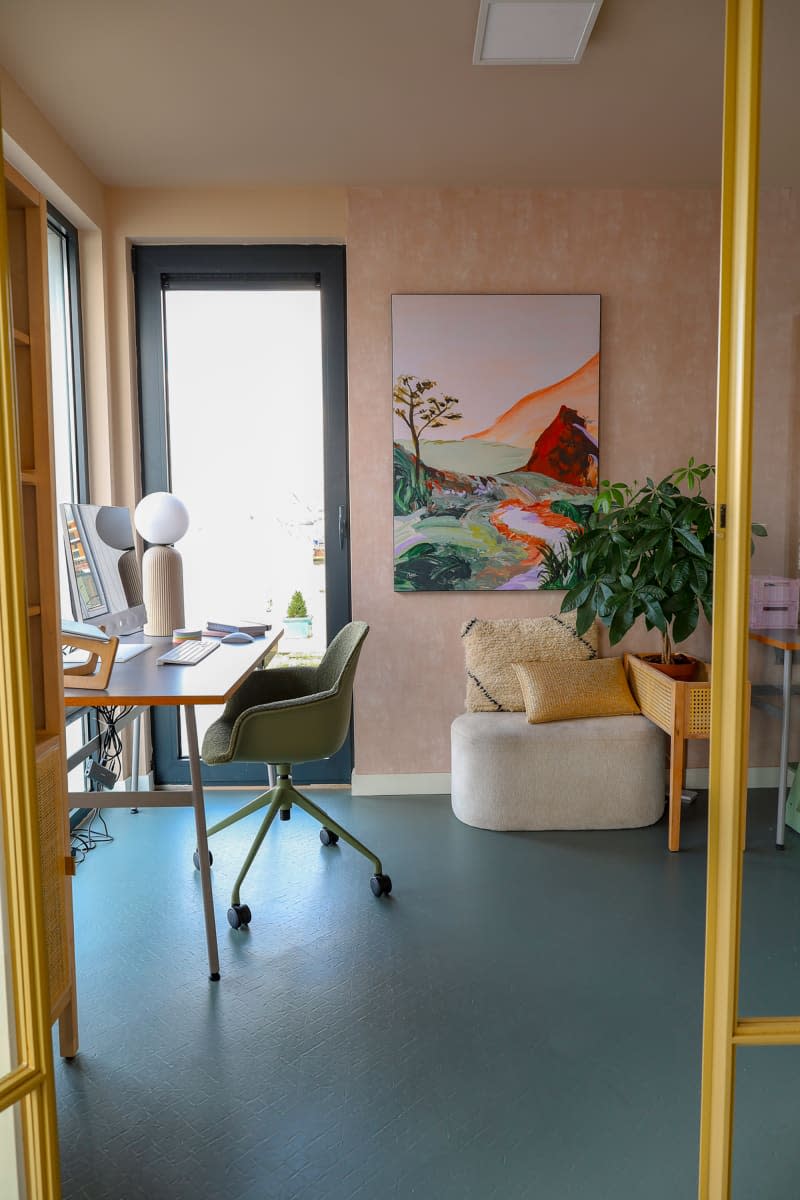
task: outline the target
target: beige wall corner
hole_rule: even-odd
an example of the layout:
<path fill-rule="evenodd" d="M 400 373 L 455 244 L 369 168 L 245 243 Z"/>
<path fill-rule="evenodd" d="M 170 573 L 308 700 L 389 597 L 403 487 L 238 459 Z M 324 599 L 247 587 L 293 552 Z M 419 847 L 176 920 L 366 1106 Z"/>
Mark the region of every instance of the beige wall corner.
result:
<path fill-rule="evenodd" d="M 2 104 L 4 153 L 11 163 L 41 191 L 78 230 L 81 262 L 81 302 L 83 325 L 85 382 L 90 470 L 90 493 L 94 502 L 105 503 L 111 499 L 111 440 L 109 386 L 109 356 L 107 314 L 107 266 L 105 255 L 106 196 L 103 186 L 5 71 L 0 68 L 0 93 Z"/>
<path fill-rule="evenodd" d="M 103 186 L 5 70 L 0 66 L 0 100 L 2 108 L 5 156 L 27 178 L 80 229 L 88 226 L 103 227 L 105 212 L 105 190 Z"/>

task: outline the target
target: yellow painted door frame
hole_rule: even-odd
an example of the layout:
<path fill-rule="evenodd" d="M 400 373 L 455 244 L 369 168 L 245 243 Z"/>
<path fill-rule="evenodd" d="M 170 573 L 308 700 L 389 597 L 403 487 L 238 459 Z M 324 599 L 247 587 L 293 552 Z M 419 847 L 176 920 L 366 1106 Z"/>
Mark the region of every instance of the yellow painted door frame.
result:
<path fill-rule="evenodd" d="M 0 1079 L 0 1112 L 18 1103 L 21 1114 L 27 1200 L 57 1200 L 61 1196 L 48 991 L 48 978 L 36 811 L 37 798 L 34 756 L 34 719 L 29 668 L 29 651 L 18 452 L 14 392 L 13 326 L 10 299 L 10 267 L 3 170 L 0 160 L 0 426 L 0 682 L 0 810 L 2 814 L 9 941 L 11 953 L 11 994 L 17 1038 L 17 1067 Z"/>
<path fill-rule="evenodd" d="M 738 1012 L 741 929 L 741 906 L 748 756 L 748 631 L 753 409 L 753 353 L 755 316 L 762 0 L 727 0 L 725 48 L 717 438 L 716 529 L 712 648 L 712 698 L 709 793 L 709 829 L 699 1188 L 699 1200 L 726 1200 L 730 1196 L 736 1059 L 737 1046 L 800 1044 L 800 1017 L 741 1017 Z"/>

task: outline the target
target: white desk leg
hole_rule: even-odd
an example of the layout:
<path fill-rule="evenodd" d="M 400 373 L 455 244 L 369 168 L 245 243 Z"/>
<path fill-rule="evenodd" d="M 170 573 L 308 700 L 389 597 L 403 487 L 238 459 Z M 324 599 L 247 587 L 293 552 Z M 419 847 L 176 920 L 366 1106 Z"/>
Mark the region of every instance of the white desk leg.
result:
<path fill-rule="evenodd" d="M 776 827 L 776 848 L 784 850 L 787 792 L 787 781 L 790 721 L 792 690 L 792 666 L 793 654 L 790 649 L 785 649 L 783 667 L 783 703 L 780 758 L 780 770 Z"/>
<path fill-rule="evenodd" d="M 195 816 L 197 846 L 202 889 L 209 967 L 209 976 L 212 981 L 220 980 L 218 952 L 205 815 L 195 711 L 194 705 L 186 705 L 184 709 L 186 723 L 192 790 L 192 800 Z"/>
<path fill-rule="evenodd" d="M 139 791 L 139 769 L 141 726 L 141 712 L 135 718 L 133 724 L 131 770 L 128 790 L 133 791 Z M 134 807 L 130 811 L 134 814 L 138 813 L 139 809 Z"/>

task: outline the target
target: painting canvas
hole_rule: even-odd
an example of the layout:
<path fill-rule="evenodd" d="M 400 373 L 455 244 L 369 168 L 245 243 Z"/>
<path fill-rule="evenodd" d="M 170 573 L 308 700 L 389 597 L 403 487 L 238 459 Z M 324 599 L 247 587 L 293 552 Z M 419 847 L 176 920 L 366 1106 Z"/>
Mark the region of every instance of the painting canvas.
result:
<path fill-rule="evenodd" d="M 597 493 L 598 467 L 600 297 L 596 295 L 394 295 L 392 299 L 393 384 L 394 576 L 396 591 L 517 590 L 566 587 L 571 583 L 568 534 Z"/>

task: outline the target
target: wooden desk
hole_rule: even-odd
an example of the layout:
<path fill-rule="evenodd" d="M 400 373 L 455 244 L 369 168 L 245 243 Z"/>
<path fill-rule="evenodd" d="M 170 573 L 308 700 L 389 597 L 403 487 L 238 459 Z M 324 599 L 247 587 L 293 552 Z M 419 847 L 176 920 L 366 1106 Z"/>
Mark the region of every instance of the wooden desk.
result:
<path fill-rule="evenodd" d="M 783 651 L 783 676 L 781 689 L 768 685 L 762 685 L 753 689 L 753 704 L 781 716 L 781 740 L 777 815 L 776 822 L 776 847 L 783 850 L 785 839 L 786 807 L 788 789 L 787 780 L 792 689 L 791 672 L 794 652 L 800 651 L 800 629 L 777 629 L 749 630 L 751 640 Z M 770 699 L 780 697 L 780 706 L 770 703 Z"/>
<path fill-rule="evenodd" d="M 154 791 L 103 792 L 102 807 L 170 807 L 191 806 L 194 810 L 200 874 L 201 878 L 210 980 L 219 981 L 219 963 L 195 710 L 196 705 L 224 704 L 249 674 L 264 660 L 273 657 L 283 630 L 245 644 L 221 645 L 198 664 L 190 666 L 158 666 L 157 659 L 171 644 L 171 638 L 150 638 L 139 635 L 124 639 L 122 643 L 147 642 L 152 648 L 127 661 L 115 664 L 108 687 L 101 691 L 65 689 L 64 697 L 66 708 L 125 706 L 182 706 L 185 714 L 191 779 L 191 790 L 166 789 Z M 85 807 L 87 792 L 68 793 L 69 807 Z"/>

